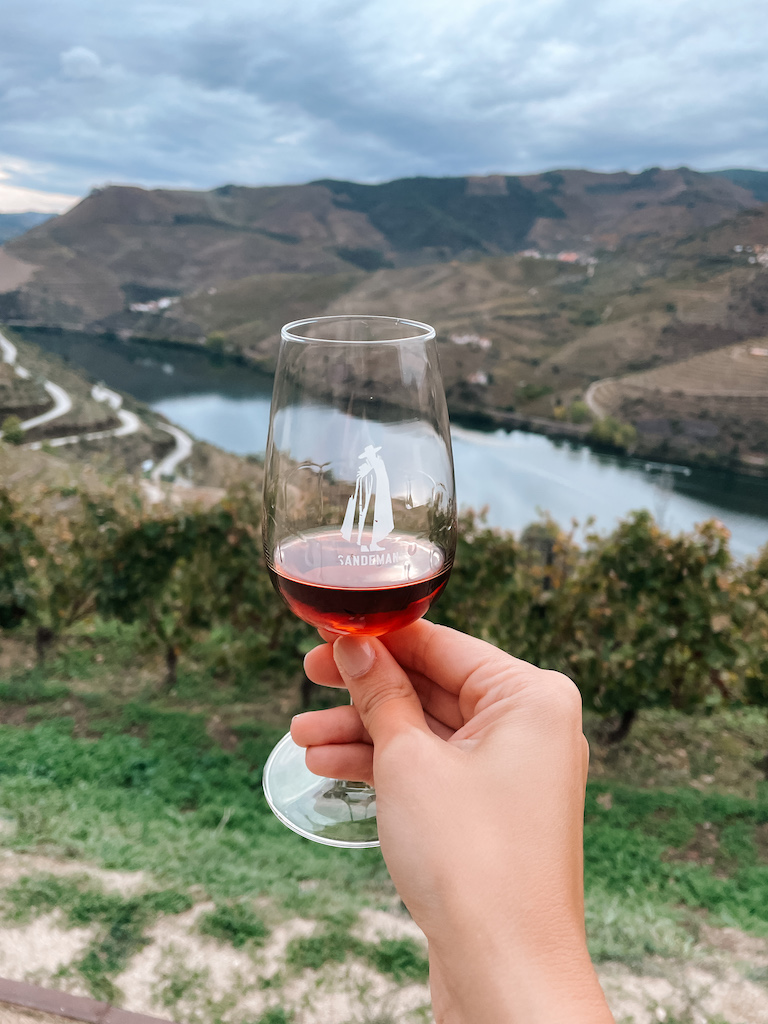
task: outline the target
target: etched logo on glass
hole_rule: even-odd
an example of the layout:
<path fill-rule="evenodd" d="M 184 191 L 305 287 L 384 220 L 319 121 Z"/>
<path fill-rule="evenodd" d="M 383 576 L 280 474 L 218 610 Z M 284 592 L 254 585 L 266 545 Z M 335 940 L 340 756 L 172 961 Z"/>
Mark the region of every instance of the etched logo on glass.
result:
<path fill-rule="evenodd" d="M 356 527 L 356 542 L 362 551 L 381 551 L 380 542 L 395 530 L 389 479 L 384 461 L 378 454 L 382 448 L 369 444 L 358 457 L 361 461 L 357 474 L 354 493 L 349 499 L 340 533 L 346 541 L 351 541 Z M 368 544 L 363 543 L 364 530 L 373 498 L 373 521 Z"/>

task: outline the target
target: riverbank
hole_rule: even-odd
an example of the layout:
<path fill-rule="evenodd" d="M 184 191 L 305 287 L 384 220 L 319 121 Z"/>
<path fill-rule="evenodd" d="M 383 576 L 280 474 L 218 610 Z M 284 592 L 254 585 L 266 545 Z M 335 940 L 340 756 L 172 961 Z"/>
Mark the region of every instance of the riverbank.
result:
<path fill-rule="evenodd" d="M 592 436 L 593 423 L 578 424 L 485 407 L 472 408 L 449 406 L 452 421 L 470 429 L 485 430 L 503 429 L 507 431 L 518 430 L 558 440 L 571 441 L 585 446 L 595 453 L 619 455 L 673 467 L 681 466 L 704 469 L 749 477 L 768 479 L 768 456 L 721 457 L 714 453 L 694 453 L 687 449 L 676 449 L 667 441 L 657 443 L 640 433 L 629 446 L 603 442 Z"/>
<path fill-rule="evenodd" d="M 121 340 L 116 334 L 91 334 L 51 328 L 14 327 L 18 334 L 74 363 L 79 363 L 95 376 L 109 378 L 109 360 L 103 360 L 99 368 L 93 366 L 93 349 L 112 350 L 120 363 L 121 379 L 120 388 L 151 404 L 154 398 L 164 398 L 169 389 L 178 394 L 215 390 L 247 396 L 257 387 L 260 393 L 271 393 L 272 365 L 239 352 L 228 352 L 185 341 L 136 337 Z M 768 479 L 768 459 L 753 455 L 740 456 L 733 448 L 728 454 L 712 449 L 698 450 L 689 444 L 690 439 L 681 428 L 678 442 L 668 436 L 661 439 L 641 429 L 630 446 L 606 443 L 591 436 L 592 423 L 576 423 L 522 411 L 498 408 L 484 403 L 482 388 L 473 387 L 471 401 L 449 393 L 448 402 L 451 420 L 462 427 L 480 431 L 520 431 L 585 446 L 598 455 L 614 455 L 652 462 L 686 466 L 752 478 Z M 130 364 L 140 364 L 145 360 L 157 365 L 159 372 L 156 388 L 148 387 L 146 380 L 135 380 Z M 207 368 L 205 374 L 199 371 L 202 364 Z"/>

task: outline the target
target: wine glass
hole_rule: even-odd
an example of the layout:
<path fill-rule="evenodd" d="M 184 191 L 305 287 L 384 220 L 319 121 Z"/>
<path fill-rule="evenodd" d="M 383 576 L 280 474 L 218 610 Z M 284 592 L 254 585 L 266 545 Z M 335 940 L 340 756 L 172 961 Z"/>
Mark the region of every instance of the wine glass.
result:
<path fill-rule="evenodd" d="M 453 563 L 457 533 L 454 479 L 449 423 L 433 328 L 423 323 L 386 316 L 338 315 L 296 321 L 283 327 L 273 393 L 265 467 L 263 534 L 265 555 L 272 582 L 291 610 L 311 625 L 333 633 L 377 636 L 402 628 L 421 617 L 444 588 Z M 377 847 L 375 790 L 363 783 L 324 779 L 309 772 L 304 763 L 305 751 L 295 745 L 288 733 L 274 748 L 264 768 L 264 793 L 273 811 L 285 825 L 312 841 L 339 847 Z"/>

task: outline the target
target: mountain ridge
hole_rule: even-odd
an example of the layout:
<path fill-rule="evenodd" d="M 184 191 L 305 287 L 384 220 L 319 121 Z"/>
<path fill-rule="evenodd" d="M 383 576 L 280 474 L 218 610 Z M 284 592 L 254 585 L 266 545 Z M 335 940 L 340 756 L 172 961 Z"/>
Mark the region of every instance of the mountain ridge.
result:
<path fill-rule="evenodd" d="M 8 242 L 2 249 L 4 262 L 15 261 L 15 275 L 4 279 L 0 261 L 0 318 L 20 323 L 94 330 L 110 329 L 110 319 L 130 320 L 131 306 L 143 300 L 189 295 L 247 277 L 276 273 L 337 274 L 471 259 L 535 249 L 553 253 L 569 249 L 587 255 L 635 240 L 680 236 L 714 225 L 734 214 L 760 205 L 751 190 L 725 177 L 683 169 L 651 168 L 638 174 L 561 170 L 523 176 L 409 178 L 371 185 L 327 179 L 300 185 L 258 187 L 224 185 L 209 191 L 145 189 L 134 186 L 111 186 L 93 191 L 72 210 Z"/>

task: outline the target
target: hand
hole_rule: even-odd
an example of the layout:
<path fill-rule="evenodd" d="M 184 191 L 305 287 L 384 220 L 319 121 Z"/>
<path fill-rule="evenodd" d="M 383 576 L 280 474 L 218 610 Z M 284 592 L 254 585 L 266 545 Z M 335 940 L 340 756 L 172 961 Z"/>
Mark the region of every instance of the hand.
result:
<path fill-rule="evenodd" d="M 348 687 L 355 705 L 296 716 L 291 729 L 295 742 L 307 748 L 307 766 L 318 775 L 375 782 L 380 846 L 396 888 L 429 942 L 431 981 L 435 1019 L 441 1024 L 608 1024 L 613 1021 L 588 958 L 583 921 L 582 828 L 588 749 L 581 731 L 581 699 L 571 680 L 513 658 L 479 640 L 423 620 L 380 640 L 345 636 L 312 650 L 305 660 L 307 675 L 318 684 Z"/>

